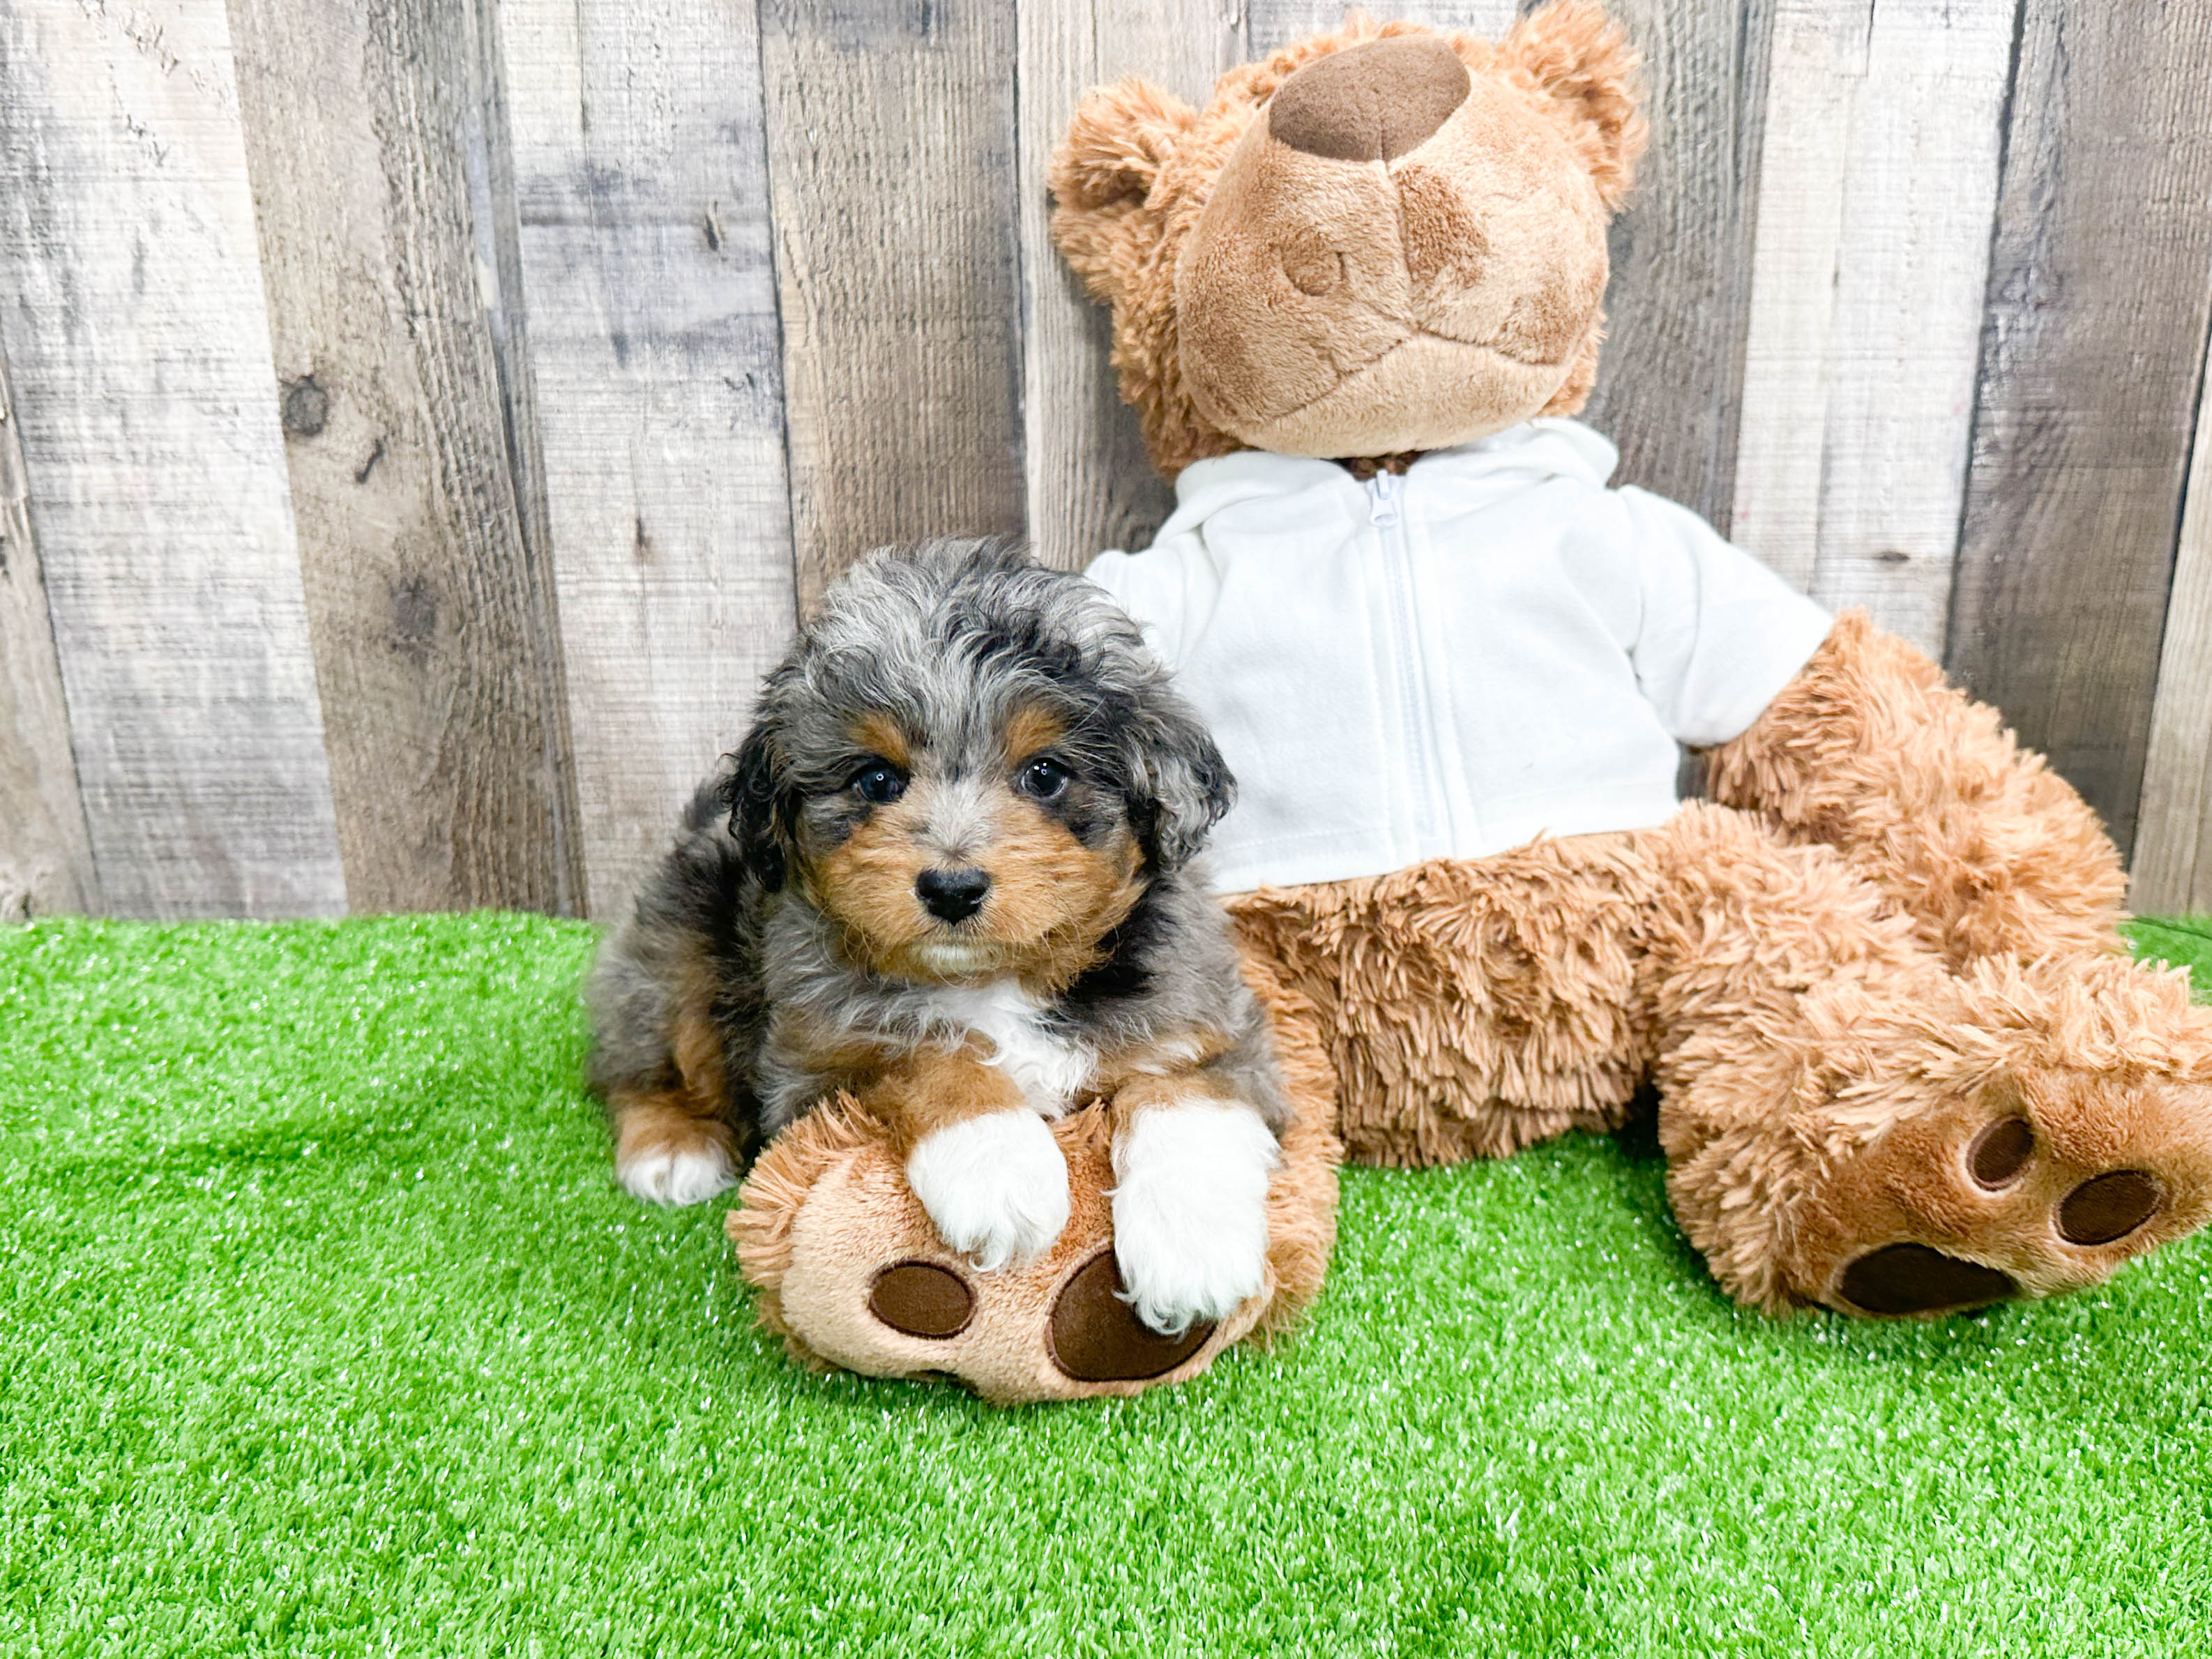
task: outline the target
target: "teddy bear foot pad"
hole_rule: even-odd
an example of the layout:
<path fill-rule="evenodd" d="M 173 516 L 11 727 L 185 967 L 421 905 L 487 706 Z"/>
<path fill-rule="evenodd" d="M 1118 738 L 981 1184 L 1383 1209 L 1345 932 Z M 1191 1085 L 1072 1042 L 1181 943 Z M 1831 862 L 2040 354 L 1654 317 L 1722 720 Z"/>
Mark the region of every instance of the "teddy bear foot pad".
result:
<path fill-rule="evenodd" d="M 1144 1326 L 1127 1304 L 1111 1243 L 1110 1128 L 1103 1106 L 1076 1112 L 1053 1126 L 1070 1171 L 1072 1215 L 1058 1242 L 1033 1261 L 986 1273 L 948 1249 L 913 1194 L 880 1127 L 846 1100 L 829 1103 L 784 1133 L 757 1164 L 726 1224 L 745 1274 L 760 1289 L 760 1316 L 802 1362 L 876 1376 L 953 1378 L 1001 1404 L 1132 1393 L 1198 1376 L 1228 1345 L 1284 1322 L 1317 1291 L 1333 1236 L 1337 1144 L 1316 1112 L 1301 1112 L 1288 1131 L 1268 1200 L 1269 1249 L 1265 1287 L 1223 1321 L 1166 1337 Z"/>
<path fill-rule="evenodd" d="M 1111 1247 L 1097 1250 L 1074 1270 L 1054 1294 L 1046 1322 L 1046 1346 L 1050 1360 L 1061 1374 L 1074 1382 L 1152 1381 L 1181 1368 L 1208 1344 L 1218 1326 L 1201 1323 L 1179 1336 L 1164 1336 L 1143 1325 L 1123 1298 L 1123 1285 Z M 963 1267 L 933 1261 L 908 1260 L 878 1272 L 867 1297 L 867 1310 L 877 1321 L 899 1333 L 927 1340 L 945 1341 L 958 1337 L 972 1322 L 979 1299 Z"/>
<path fill-rule="evenodd" d="M 2203 1089 L 2178 1083 L 2130 1084 L 2097 1076 L 2033 1075 L 1895 1125 L 1844 1169 L 1813 1208 L 1804 1244 L 1820 1300 L 1845 1311 L 1878 1316 L 1929 1316 L 2100 1283 L 2124 1261 L 2194 1229 L 2212 1206 L 2212 1099 Z"/>

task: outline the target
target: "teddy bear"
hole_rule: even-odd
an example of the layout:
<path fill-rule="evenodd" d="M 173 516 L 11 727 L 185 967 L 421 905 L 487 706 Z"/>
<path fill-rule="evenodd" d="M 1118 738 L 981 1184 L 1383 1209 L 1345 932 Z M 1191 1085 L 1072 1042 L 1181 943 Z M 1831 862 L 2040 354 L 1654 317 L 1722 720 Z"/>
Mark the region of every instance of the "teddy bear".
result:
<path fill-rule="evenodd" d="M 1285 1154 L 1267 1293 L 1186 1352 L 1121 1361 L 1115 1378 L 1073 1378 L 1052 1357 L 1074 1274 L 1099 1256 L 1111 1170 L 1066 1126 L 1076 1218 L 1047 1258 L 992 1276 L 933 1255 L 890 1163 L 843 1108 L 796 1127 L 762 1159 L 730 1224 L 769 1320 L 801 1358 L 896 1375 L 945 1370 L 1003 1399 L 1122 1390 L 1191 1376 L 1230 1340 L 1287 1322 L 1319 1287 L 1334 1196 L 1330 1160 L 1412 1166 L 1504 1155 L 1572 1129 L 1614 1131 L 1653 1098 L 1674 1212 L 1723 1293 L 1752 1308 L 1916 1318 L 2088 1286 L 2212 1214 L 2212 1012 L 2191 1006 L 2185 975 L 2134 964 L 2118 932 L 2124 880 L 2114 846 L 2075 792 L 1916 651 L 1853 611 L 1832 618 L 1679 505 L 1611 483 L 1613 447 L 1576 420 L 1598 374 L 1609 216 L 1622 204 L 1645 137 L 1626 36 L 1592 0 L 1550 0 L 1492 41 L 1361 15 L 1223 76 L 1202 109 L 1132 79 L 1086 94 L 1054 161 L 1054 240 L 1094 299 L 1112 307 L 1113 364 L 1177 507 L 1146 551 L 1103 554 L 1088 571 L 1138 620 L 1211 726 L 1242 792 L 1216 834 L 1216 874 L 1301 1100 L 1300 1156 Z M 945 1272 L 946 1305 L 997 1308 L 1000 1335 L 967 1351 L 884 1336 L 871 1288 L 909 1260 Z M 1683 750 L 1703 756 L 1704 799 L 1677 799 Z"/>

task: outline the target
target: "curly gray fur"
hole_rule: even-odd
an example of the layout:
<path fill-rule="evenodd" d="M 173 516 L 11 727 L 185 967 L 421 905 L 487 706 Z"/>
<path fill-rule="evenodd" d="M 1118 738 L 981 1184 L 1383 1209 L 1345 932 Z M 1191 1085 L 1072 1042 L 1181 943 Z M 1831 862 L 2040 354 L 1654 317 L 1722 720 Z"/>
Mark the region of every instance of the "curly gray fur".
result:
<path fill-rule="evenodd" d="M 1143 853 L 1140 894 L 1083 971 L 1036 1011 L 1042 1029 L 1096 1052 L 1167 1042 L 1195 1028 L 1219 1033 L 1230 1047 L 1211 1066 L 1279 1133 L 1288 1115 L 1263 1018 L 1239 975 L 1237 951 L 1194 855 L 1234 795 L 1219 753 L 1127 617 L 1092 583 L 1036 565 L 1010 543 L 939 540 L 869 555 L 835 586 L 766 683 L 748 736 L 700 787 L 683 816 L 676 843 L 645 888 L 632 917 L 604 945 L 592 980 L 592 1083 L 604 1093 L 678 1087 L 675 1033 L 679 1000 L 702 960 L 710 966 L 726 1098 L 713 1103 L 748 1155 L 842 1079 L 781 1044 L 777 1010 L 804 1010 L 811 1030 L 859 1035 L 900 1048 L 957 1038 L 958 1000 L 941 983 L 891 978 L 855 962 L 839 927 L 806 897 L 805 870 L 839 846 L 872 810 L 851 781 L 869 758 L 852 737 L 858 721 L 881 714 L 923 735 L 936 769 L 953 781 L 1000 763 L 1001 733 L 1018 708 L 1048 709 L 1066 733 L 1055 747 L 1079 784 L 1060 810 L 1071 835 L 1129 834 Z"/>

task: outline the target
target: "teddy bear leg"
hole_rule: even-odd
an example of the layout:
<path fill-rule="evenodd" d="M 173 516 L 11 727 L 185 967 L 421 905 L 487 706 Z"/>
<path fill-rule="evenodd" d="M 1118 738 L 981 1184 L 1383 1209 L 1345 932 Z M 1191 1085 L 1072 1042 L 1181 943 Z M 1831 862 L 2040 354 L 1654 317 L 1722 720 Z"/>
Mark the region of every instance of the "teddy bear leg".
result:
<path fill-rule="evenodd" d="M 2118 953 L 2124 880 L 2118 855 L 2094 812 L 2040 756 L 2021 749 L 1996 712 L 1947 684 L 1938 667 L 1902 641 L 1874 628 L 1862 611 L 1845 611 L 1820 649 L 1747 732 L 1709 755 L 1706 781 L 1712 799 L 1768 817 L 1796 840 L 1833 845 L 1915 921 L 1920 939 L 1956 967 L 1983 955 L 2031 961 L 2056 952 Z"/>
<path fill-rule="evenodd" d="M 1784 845 L 1747 819 L 1692 808 L 1668 831 L 1683 880 L 1654 941 L 1655 998 L 1662 1020 L 1660 1126 L 1677 1217 L 1732 1297 L 1771 1311 L 1814 1304 L 1863 1315 L 1923 1316 L 2093 1285 L 2125 1261 L 2197 1228 L 2212 1213 L 2212 1016 L 2190 1004 L 2185 981 L 2108 956 L 2055 959 L 2032 967 L 1988 957 L 1954 975 L 1831 848 Z"/>
<path fill-rule="evenodd" d="M 1650 1024 L 1638 1005 L 1641 938 L 1654 872 L 1635 836 L 1612 834 L 1545 841 L 1479 861 L 1434 860 L 1380 878 L 1255 890 L 1228 901 L 1244 945 L 1311 999 L 1337 1079 L 1346 1156 L 1366 1164 L 1417 1166 L 1505 1155 L 1577 1127 L 1607 1132 L 1622 1124 L 1650 1060 Z"/>
<path fill-rule="evenodd" d="M 1111 1114 L 1101 1104 L 1071 1115 L 1053 1126 L 1069 1173 L 1071 1215 L 1058 1240 L 1038 1257 L 986 1273 L 945 1245 L 908 1186 L 889 1129 L 846 1097 L 825 1103 L 781 1133 L 757 1163 L 726 1223 L 744 1275 L 757 1287 L 757 1316 L 802 1364 L 882 1376 L 954 1378 L 999 1404 L 1130 1394 L 1198 1376 L 1226 1346 L 1286 1328 L 1317 1294 L 1334 1242 L 1336 1191 L 1334 1086 L 1309 1006 L 1255 963 L 1247 975 L 1270 1015 L 1293 1116 L 1267 1198 L 1268 1237 L 1264 1287 L 1226 1318 L 1168 1338 L 1144 1326 L 1122 1298 L 1112 1229 Z"/>

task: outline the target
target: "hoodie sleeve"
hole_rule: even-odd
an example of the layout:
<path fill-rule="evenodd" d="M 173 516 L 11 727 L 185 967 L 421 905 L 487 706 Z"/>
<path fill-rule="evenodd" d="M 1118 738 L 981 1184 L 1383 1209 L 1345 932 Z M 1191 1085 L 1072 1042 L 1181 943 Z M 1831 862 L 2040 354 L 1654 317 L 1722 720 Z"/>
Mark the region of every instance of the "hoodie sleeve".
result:
<path fill-rule="evenodd" d="M 1641 621 L 1631 654 L 1639 684 L 1670 733 L 1681 744 L 1701 747 L 1728 742 L 1745 731 L 1801 670 L 1826 636 L 1833 619 L 1822 608 L 1787 586 L 1761 562 L 1723 538 L 1702 518 L 1679 505 L 1632 486 L 1614 492 L 1628 519 L 1630 555 L 1641 586 Z"/>

